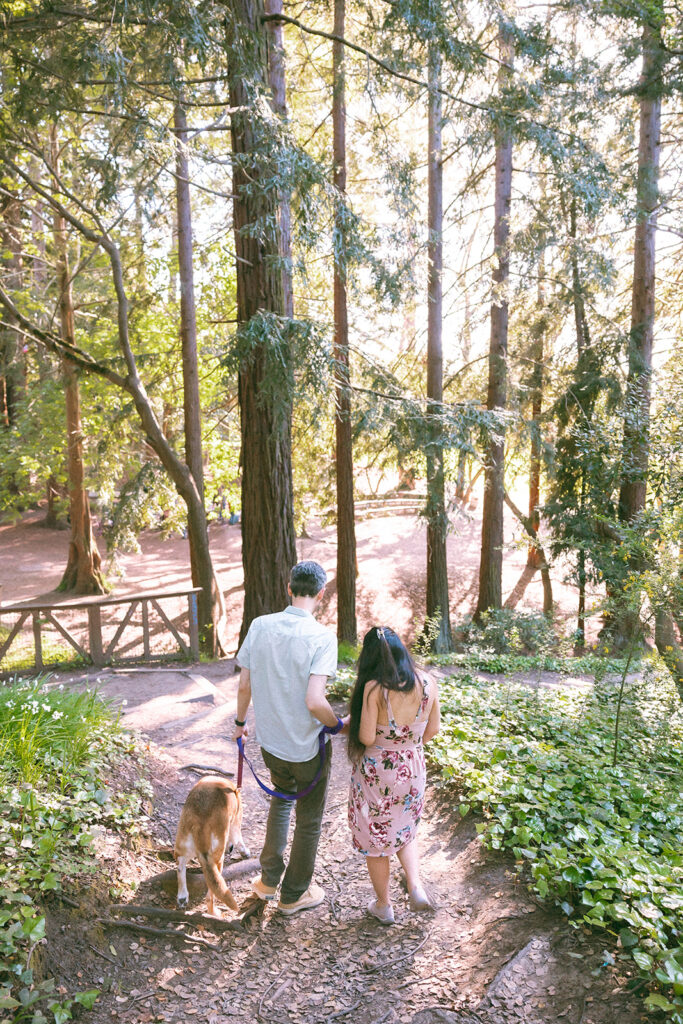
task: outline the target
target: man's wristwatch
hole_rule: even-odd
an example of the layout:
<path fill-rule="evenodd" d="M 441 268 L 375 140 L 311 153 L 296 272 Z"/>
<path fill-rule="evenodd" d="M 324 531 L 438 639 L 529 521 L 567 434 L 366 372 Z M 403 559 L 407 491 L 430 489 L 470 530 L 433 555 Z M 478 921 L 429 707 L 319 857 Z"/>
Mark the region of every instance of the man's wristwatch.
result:
<path fill-rule="evenodd" d="M 238 720 L 235 716 L 234 720 L 234 724 L 238 727 L 243 727 L 246 725 L 246 721 L 247 720 L 243 721 Z"/>

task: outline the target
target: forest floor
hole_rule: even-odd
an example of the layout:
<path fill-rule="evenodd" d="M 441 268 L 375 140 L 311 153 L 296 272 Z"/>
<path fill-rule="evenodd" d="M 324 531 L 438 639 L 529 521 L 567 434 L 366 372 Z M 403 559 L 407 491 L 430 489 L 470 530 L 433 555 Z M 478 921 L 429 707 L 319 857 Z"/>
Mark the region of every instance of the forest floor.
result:
<path fill-rule="evenodd" d="M 388 623 L 409 642 L 415 633 L 415 624 L 424 622 L 426 577 L 426 528 L 423 520 L 412 516 L 389 516 L 356 522 L 359 575 L 357 583 L 357 610 L 360 635 L 373 624 Z M 30 512 L 15 524 L 0 524 L 0 601 L 7 603 L 45 596 L 53 598 L 66 563 L 69 531 L 44 528 L 44 512 Z M 176 534 L 164 539 L 159 531 L 146 531 L 140 538 L 140 553 L 121 553 L 106 569 L 116 597 L 146 589 L 164 590 L 190 585 L 188 542 Z M 474 611 L 477 596 L 481 529 L 480 512 L 476 507 L 453 513 L 447 542 L 452 624 Z M 243 587 L 240 527 L 214 523 L 209 530 L 214 565 L 225 594 L 227 613 L 227 649 L 234 654 L 242 615 Z M 503 575 L 503 596 L 506 606 L 540 613 L 543 605 L 542 585 L 539 572 L 529 580 L 525 570 L 527 548 L 520 526 L 506 506 Z M 317 559 L 327 569 L 330 579 L 318 617 L 326 625 L 336 626 L 336 542 L 335 527 L 323 528 L 314 519 L 307 524 L 308 537 L 297 540 L 297 557 Z M 565 566 L 558 560 L 551 571 L 557 619 L 568 634 L 574 629 L 578 598 L 576 588 L 564 582 Z M 588 617 L 587 642 L 593 642 L 600 627 L 598 616 Z M 597 594 L 588 593 L 589 603 L 597 603 Z M 97 538 L 103 556 L 106 549 L 102 537 Z"/>
<path fill-rule="evenodd" d="M 439 908 L 433 915 L 411 914 L 397 876 L 392 881 L 397 925 L 384 929 L 364 912 L 372 891 L 362 858 L 352 850 L 345 818 L 349 770 L 342 739 L 335 738 L 331 788 L 325 813 L 316 876 L 328 895 L 323 906 L 286 919 L 269 905 L 263 917 L 252 919 L 243 933 L 202 934 L 220 947 L 214 950 L 101 926 L 94 919 L 106 915 L 110 901 L 174 905 L 150 880 L 167 867 L 155 854 L 173 838 L 182 803 L 194 780 L 179 768 L 190 763 L 236 767 L 230 735 L 238 678 L 230 661 L 194 666 L 62 674 L 54 680 L 76 688 L 95 684 L 117 704 L 125 700 L 124 724 L 146 742 L 149 779 L 154 793 L 150 816 L 151 841 L 114 838 L 110 832 L 98 835 L 99 881 L 87 879 L 73 909 L 53 902 L 48 925 L 53 959 L 46 967 L 68 988 L 98 988 L 103 992 L 88 1019 L 93 1024 L 115 1021 L 216 1024 L 233 1021 L 303 1024 L 395 1024 L 629 1024 L 646 1019 L 639 1001 L 626 991 L 626 973 L 603 938 L 572 928 L 560 912 L 536 902 L 514 873 L 510 859 L 484 850 L 471 818 L 455 820 L 444 791 L 433 781 L 419 835 L 425 880 Z M 248 775 L 244 782 L 244 839 L 257 856 L 263 837 L 268 802 Z M 115 784 L 129 787 L 140 768 L 131 760 Z M 249 894 L 249 874 L 231 884 L 239 903 Z M 589 686 L 590 680 L 576 677 L 573 686 Z M 551 675 L 540 684 L 558 685 Z M 260 765 L 254 740 L 250 751 Z"/>

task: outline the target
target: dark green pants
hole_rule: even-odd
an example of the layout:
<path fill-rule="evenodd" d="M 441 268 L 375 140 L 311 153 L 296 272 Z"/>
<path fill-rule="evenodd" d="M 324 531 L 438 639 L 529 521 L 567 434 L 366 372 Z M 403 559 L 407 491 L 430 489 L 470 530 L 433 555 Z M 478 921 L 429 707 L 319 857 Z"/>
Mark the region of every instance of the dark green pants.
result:
<path fill-rule="evenodd" d="M 330 774 L 332 746 L 329 740 L 326 744 L 325 764 L 319 781 L 309 794 L 296 801 L 288 801 L 271 796 L 265 841 L 260 858 L 263 883 L 275 887 L 282 881 L 280 898 L 283 903 L 294 903 L 307 889 L 312 880 Z M 313 759 L 303 762 L 291 762 L 280 759 L 262 748 L 262 756 L 271 775 L 272 787 L 283 792 L 295 793 L 305 788 L 314 778 L 318 770 L 320 759 L 317 753 Z M 286 870 L 283 856 L 287 842 L 291 811 L 295 805 L 295 827 L 289 860 Z"/>

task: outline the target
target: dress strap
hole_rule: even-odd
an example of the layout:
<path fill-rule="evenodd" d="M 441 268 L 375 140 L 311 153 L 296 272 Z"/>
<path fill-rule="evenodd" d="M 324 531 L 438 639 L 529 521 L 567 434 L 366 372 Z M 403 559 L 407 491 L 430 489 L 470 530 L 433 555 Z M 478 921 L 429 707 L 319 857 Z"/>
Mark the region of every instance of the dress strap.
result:
<path fill-rule="evenodd" d="M 417 710 L 416 717 L 416 721 L 420 719 L 421 716 L 428 706 L 429 700 L 429 696 L 428 679 L 425 677 L 422 678 L 418 677 L 423 691 L 423 695 Z"/>

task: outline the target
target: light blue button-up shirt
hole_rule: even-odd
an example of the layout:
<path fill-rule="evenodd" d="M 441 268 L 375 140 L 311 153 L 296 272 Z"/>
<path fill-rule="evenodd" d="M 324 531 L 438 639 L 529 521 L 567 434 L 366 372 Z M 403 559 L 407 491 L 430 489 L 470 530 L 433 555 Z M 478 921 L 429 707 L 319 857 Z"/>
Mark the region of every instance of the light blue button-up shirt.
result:
<path fill-rule="evenodd" d="M 308 710 L 305 700 L 310 674 L 334 676 L 337 668 L 337 639 L 331 631 L 323 626 L 307 611 L 291 605 L 281 612 L 258 617 L 253 620 L 236 658 L 240 666 L 249 669 L 258 743 L 267 751 L 286 761 L 301 762 L 312 759 L 318 752 L 318 736 L 322 725 Z"/>

